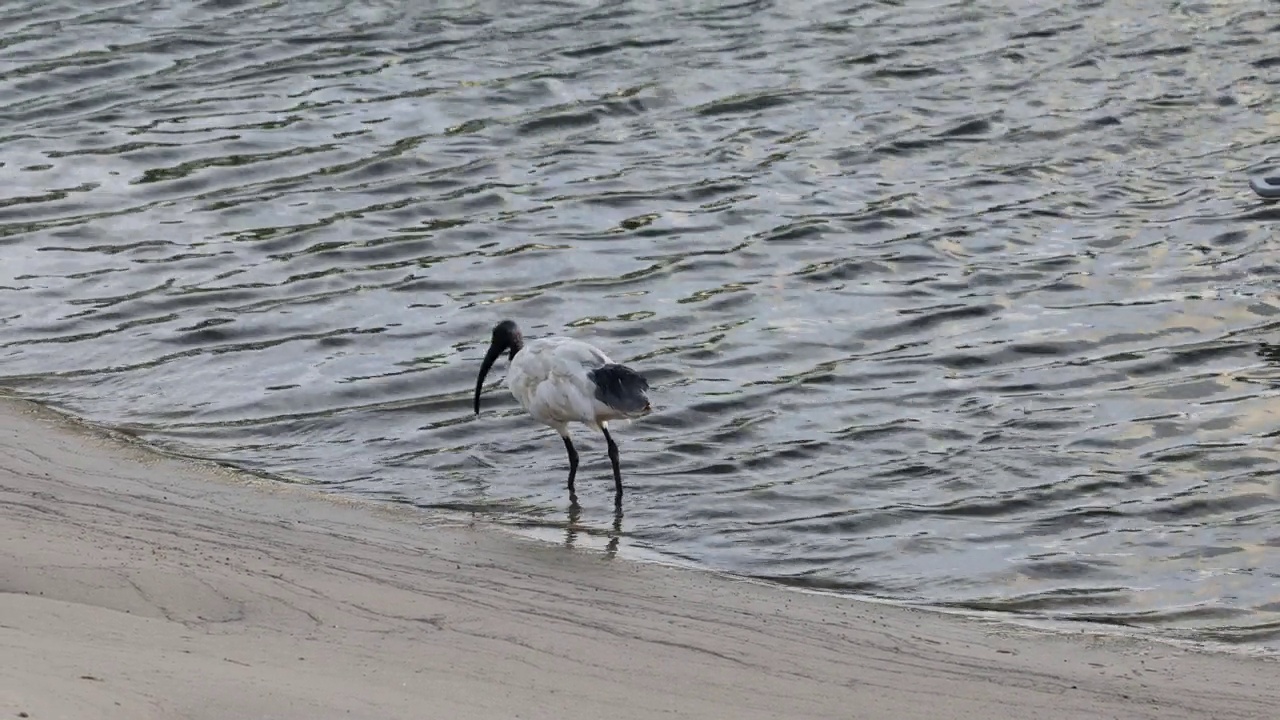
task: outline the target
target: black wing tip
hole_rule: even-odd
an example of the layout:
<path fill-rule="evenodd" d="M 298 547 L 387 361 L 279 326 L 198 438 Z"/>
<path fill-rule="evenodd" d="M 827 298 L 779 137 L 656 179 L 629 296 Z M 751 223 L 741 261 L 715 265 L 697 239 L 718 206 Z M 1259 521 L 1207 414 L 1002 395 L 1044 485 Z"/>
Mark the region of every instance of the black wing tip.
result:
<path fill-rule="evenodd" d="M 600 366 L 591 371 L 589 375 L 593 380 L 606 381 L 614 381 L 626 384 L 637 384 L 645 389 L 649 388 L 648 382 L 644 375 L 625 365 L 613 363 Z"/>
<path fill-rule="evenodd" d="M 625 413 L 644 413 L 651 407 L 645 392 L 649 390 L 649 383 L 643 375 L 624 365 L 611 363 L 597 368 L 589 372 L 588 376 L 596 386 L 595 397 L 603 403 Z"/>

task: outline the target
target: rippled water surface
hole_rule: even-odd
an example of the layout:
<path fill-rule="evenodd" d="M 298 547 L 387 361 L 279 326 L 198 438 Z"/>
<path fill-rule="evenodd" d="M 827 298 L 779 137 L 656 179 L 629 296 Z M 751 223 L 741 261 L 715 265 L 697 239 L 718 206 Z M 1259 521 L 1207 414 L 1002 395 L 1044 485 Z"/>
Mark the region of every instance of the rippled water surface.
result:
<path fill-rule="evenodd" d="M 0 383 L 183 451 L 390 501 L 485 512 L 517 526 L 583 530 L 709 566 L 796 584 L 1046 617 L 1089 618 L 1234 640 L 1280 642 L 1280 452 L 1280 211 L 1249 194 L 1246 176 L 1280 164 L 1280 20 L 1265 0 L 1164 1 L 572 2 L 8 1 L 0 14 Z M 617 530 L 603 440 L 579 431 L 581 517 L 567 518 L 564 448 L 552 432 L 533 423 L 495 381 L 476 419 L 469 394 L 493 323 L 516 318 L 530 337 L 559 332 L 590 340 L 651 376 L 657 412 L 617 433 L 630 494 Z"/>

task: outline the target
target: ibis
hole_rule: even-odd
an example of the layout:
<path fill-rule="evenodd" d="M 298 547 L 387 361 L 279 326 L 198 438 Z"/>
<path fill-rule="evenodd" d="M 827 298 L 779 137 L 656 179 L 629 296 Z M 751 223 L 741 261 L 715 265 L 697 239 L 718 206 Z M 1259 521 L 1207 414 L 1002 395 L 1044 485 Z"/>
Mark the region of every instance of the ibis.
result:
<path fill-rule="evenodd" d="M 613 362 L 603 351 L 583 341 L 561 336 L 544 337 L 525 342 L 520 329 L 514 321 L 507 319 L 493 327 L 491 342 L 480 369 L 475 388 L 475 413 L 479 416 L 482 388 L 487 373 L 503 353 L 509 353 L 506 386 L 524 410 L 536 420 L 553 429 L 561 436 L 569 459 L 568 487 L 571 506 L 579 506 L 574 483 L 580 459 L 570 437 L 569 424 L 576 422 L 602 433 L 606 441 L 615 484 L 615 505 L 620 512 L 623 491 L 618 448 L 609 431 L 608 422 L 634 419 L 648 414 L 652 410 L 647 394 L 649 386 L 645 377 L 627 366 Z"/>

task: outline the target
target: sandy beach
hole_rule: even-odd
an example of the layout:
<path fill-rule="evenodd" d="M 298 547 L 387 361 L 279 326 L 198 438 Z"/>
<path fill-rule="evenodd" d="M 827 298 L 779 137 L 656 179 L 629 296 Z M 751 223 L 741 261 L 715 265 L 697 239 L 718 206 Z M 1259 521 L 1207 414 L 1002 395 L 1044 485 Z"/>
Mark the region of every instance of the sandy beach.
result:
<path fill-rule="evenodd" d="M 1049 633 L 1001 623 L 798 592 L 691 570 L 607 558 L 598 552 L 529 541 L 494 530 L 258 479 L 213 466 L 159 455 L 25 402 L 4 400 L 0 410 L 0 718 L 67 719 L 224 718 L 811 718 L 905 719 L 1271 718 L 1280 699 L 1274 661 L 1107 635 Z"/>

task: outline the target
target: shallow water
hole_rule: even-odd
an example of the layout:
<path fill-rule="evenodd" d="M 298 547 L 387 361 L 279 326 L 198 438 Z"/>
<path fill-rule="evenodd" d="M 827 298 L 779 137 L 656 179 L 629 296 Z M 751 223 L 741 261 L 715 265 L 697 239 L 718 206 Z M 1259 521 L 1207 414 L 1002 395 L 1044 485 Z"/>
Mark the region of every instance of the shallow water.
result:
<path fill-rule="evenodd" d="M 184 452 L 390 501 L 482 512 L 519 527 L 582 529 L 685 561 L 790 583 L 938 604 L 1140 625 L 1170 633 L 1280 645 L 1280 492 L 1276 472 L 1280 395 L 1280 211 L 1249 194 L 1246 176 L 1276 166 L 1280 25 L 1263 0 L 1196 2 L 522 2 L 47 2 L 6 2 L 0 33 L 0 383 Z M 568 518 L 562 443 L 524 416 L 493 375 L 478 419 L 469 396 L 490 326 L 509 316 L 531 336 L 561 332 L 592 341 L 651 376 L 657 412 L 618 433 L 628 490 L 617 530 L 603 441 L 579 432 L 581 517 Z"/>

